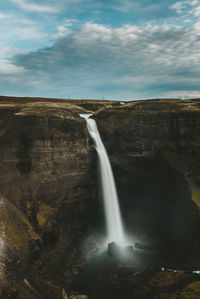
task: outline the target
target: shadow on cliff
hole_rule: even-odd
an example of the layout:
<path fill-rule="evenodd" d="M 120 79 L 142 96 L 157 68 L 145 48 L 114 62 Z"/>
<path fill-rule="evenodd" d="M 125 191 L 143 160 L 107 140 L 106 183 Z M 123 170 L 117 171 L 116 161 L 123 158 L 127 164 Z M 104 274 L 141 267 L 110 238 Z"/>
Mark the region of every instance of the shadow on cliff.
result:
<path fill-rule="evenodd" d="M 126 227 L 130 234 L 136 235 L 143 242 L 158 248 L 159 254 L 173 264 L 181 262 L 186 258 L 192 249 L 197 235 L 197 209 L 191 199 L 191 193 L 182 173 L 173 167 L 160 156 L 150 157 L 133 158 L 122 165 L 130 165 L 126 167 L 113 163 L 115 177 L 119 194 L 122 215 Z"/>

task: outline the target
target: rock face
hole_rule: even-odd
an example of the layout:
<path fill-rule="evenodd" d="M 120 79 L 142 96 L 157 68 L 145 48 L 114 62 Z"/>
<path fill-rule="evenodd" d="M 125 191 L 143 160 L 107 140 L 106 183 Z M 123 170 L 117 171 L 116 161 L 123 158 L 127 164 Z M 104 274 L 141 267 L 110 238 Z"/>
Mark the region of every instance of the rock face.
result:
<path fill-rule="evenodd" d="M 124 221 L 127 227 L 146 242 L 159 246 L 165 255 L 174 255 L 176 260 L 188 255 L 197 246 L 199 234 L 199 208 L 200 199 L 199 194 L 200 182 L 199 178 L 200 156 L 200 133 L 199 129 L 200 123 L 200 100 L 183 101 L 179 100 L 148 100 L 128 103 L 122 106 L 103 110 L 96 115 L 96 120 L 102 137 L 110 157 L 116 179 Z M 200 263 L 194 258 L 194 266 Z"/>
<path fill-rule="evenodd" d="M 0 273 L 1 277 L 0 298 L 56 298 L 68 298 L 68 293 L 74 280 L 82 266 L 87 260 L 91 251 L 99 246 L 93 235 L 103 232 L 103 218 L 98 194 L 97 157 L 87 130 L 85 120 L 79 117 L 79 113 L 93 113 L 96 120 L 112 164 L 119 194 L 123 218 L 128 231 L 136 236 L 147 245 L 151 243 L 159 248 L 163 255 L 174 264 L 178 257 L 189 267 L 199 267 L 198 251 L 200 247 L 199 228 L 200 184 L 200 156 L 199 152 L 200 142 L 200 100 L 157 100 L 132 102 L 122 105 L 118 102 L 96 101 L 80 101 L 49 99 L 0 97 L 0 221 L 1 225 L 0 240 Z M 85 242 L 89 238 L 89 248 L 87 252 Z"/>
<path fill-rule="evenodd" d="M 2 234 L 1 238 L 3 254 L 1 259 L 5 269 L 5 283 L 2 283 L 2 291 L 5 297 L 16 293 L 20 296 L 28 296 L 25 298 L 40 298 L 38 292 L 42 298 L 60 298 L 59 291 L 62 295 L 62 287 L 67 287 L 71 283 L 79 265 L 85 260 L 85 254 L 82 249 L 82 240 L 95 225 L 96 184 L 96 172 L 93 171 L 95 158 L 94 152 L 90 144 L 85 120 L 79 117 L 78 113 L 85 113 L 84 109 L 78 106 L 57 101 L 41 102 L 41 100 L 26 99 L 6 99 L 2 98 L 0 104 L 0 147 L 1 159 L 0 164 L 1 226 Z M 9 285 L 7 274 L 9 269 Z"/>

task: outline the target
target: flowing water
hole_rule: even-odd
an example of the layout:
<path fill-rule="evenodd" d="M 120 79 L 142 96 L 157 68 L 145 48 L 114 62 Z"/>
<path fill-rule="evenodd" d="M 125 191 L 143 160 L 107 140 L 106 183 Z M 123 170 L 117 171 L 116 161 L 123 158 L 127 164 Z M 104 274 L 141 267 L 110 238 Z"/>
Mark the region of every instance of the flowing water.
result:
<path fill-rule="evenodd" d="M 100 136 L 95 120 L 85 117 L 86 119 L 89 132 L 94 142 L 95 146 L 98 156 L 100 164 L 100 172 L 103 198 L 106 221 L 107 230 L 108 238 L 107 242 L 113 242 L 113 241 L 122 246 L 127 245 L 126 242 L 122 222 L 116 188 L 112 170 L 110 162 L 105 148 Z"/>

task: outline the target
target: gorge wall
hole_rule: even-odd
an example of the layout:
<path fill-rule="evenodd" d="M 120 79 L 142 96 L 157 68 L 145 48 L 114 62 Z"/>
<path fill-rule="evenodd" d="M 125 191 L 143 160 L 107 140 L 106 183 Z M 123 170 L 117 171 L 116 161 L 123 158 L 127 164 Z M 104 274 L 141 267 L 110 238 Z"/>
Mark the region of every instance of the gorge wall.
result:
<path fill-rule="evenodd" d="M 104 221 L 98 194 L 97 157 L 87 130 L 85 120 L 79 117 L 79 113 L 93 113 L 112 164 L 118 190 L 123 217 L 127 230 L 148 245 L 156 248 L 173 264 L 180 263 L 191 269 L 200 267 L 200 261 L 198 255 L 200 244 L 199 230 L 200 178 L 199 170 L 200 164 L 200 100 L 155 100 L 130 102 L 120 106 L 120 102 L 97 101 L 87 100 L 83 101 L 31 98 L 0 97 L 0 188 L 1 200 L 0 221 L 1 225 L 0 246 L 1 298 L 67 298 L 66 295 L 79 271 L 88 259 L 92 251 L 99 247 L 97 235 L 103 237 Z"/>
<path fill-rule="evenodd" d="M 200 201 L 199 192 L 200 183 L 198 170 L 200 165 L 199 144 L 200 134 L 199 130 L 200 122 L 199 100 L 183 101 L 182 100 L 155 100 L 132 102 L 116 108 L 105 109 L 97 114 L 96 119 L 99 124 L 99 128 L 110 157 L 113 166 L 125 221 L 131 230 L 143 235 L 146 240 L 154 245 L 159 245 L 165 253 L 174 255 L 176 250 L 179 257 L 183 254 L 187 256 L 192 249 L 199 235 L 199 205 Z M 196 266 L 197 260 L 193 262 Z"/>

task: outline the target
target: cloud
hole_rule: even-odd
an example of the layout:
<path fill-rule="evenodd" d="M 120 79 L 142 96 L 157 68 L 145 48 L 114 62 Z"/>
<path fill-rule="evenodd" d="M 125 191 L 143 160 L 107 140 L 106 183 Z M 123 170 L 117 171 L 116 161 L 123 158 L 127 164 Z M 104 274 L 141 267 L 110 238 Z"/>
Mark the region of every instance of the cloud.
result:
<path fill-rule="evenodd" d="M 14 4 L 18 5 L 21 9 L 28 11 L 42 13 L 56 13 L 57 11 L 57 9 L 53 7 L 49 6 L 40 5 L 32 3 L 27 2 L 27 0 L 11 0 Z"/>
<path fill-rule="evenodd" d="M 39 31 L 36 27 L 32 26 L 26 26 L 28 27 L 23 26 L 19 26 L 19 27 L 13 30 L 13 34 L 14 32 L 16 36 L 19 40 L 32 40 L 36 39 L 37 40 L 43 38 L 45 34 Z"/>
<path fill-rule="evenodd" d="M 14 60 L 16 64 L 20 64 L 27 68 L 38 70 L 49 70 L 61 67 L 64 71 L 65 67 L 78 68 L 82 65 L 86 66 L 91 69 L 95 65 L 102 69 L 107 69 L 109 64 L 118 68 L 120 64 L 124 67 L 125 65 L 139 67 L 139 65 L 156 63 L 156 65 L 161 64 L 162 66 L 167 65 L 172 65 L 176 64 L 182 60 L 189 63 L 196 56 L 187 54 L 195 49 L 188 48 L 197 36 L 191 36 L 195 31 L 195 27 L 188 32 L 185 28 L 178 26 L 174 26 L 164 25 L 160 27 L 151 25 L 150 24 L 143 27 L 126 25 L 119 28 L 113 28 L 103 25 L 91 23 L 86 23 L 77 30 L 71 32 L 71 34 L 56 41 L 52 47 L 34 52 L 24 55 L 17 55 Z M 177 54 L 181 54 L 179 56 L 177 61 Z M 196 44 L 199 41 L 195 40 Z"/>
<path fill-rule="evenodd" d="M 176 91 L 180 91 L 182 85 L 184 88 L 184 93 L 193 89 L 196 91 L 200 89 L 198 79 L 200 74 L 199 70 L 200 58 L 200 54 L 198 50 L 200 45 L 199 37 L 195 26 L 189 29 L 180 26 L 168 25 L 159 26 L 148 24 L 144 26 L 133 26 L 125 25 L 119 28 L 113 28 L 108 26 L 92 23 L 87 23 L 63 37 L 57 39 L 52 47 L 24 54 L 17 54 L 11 62 L 18 68 L 22 68 L 26 70 L 26 83 L 28 82 L 30 88 L 34 77 L 36 81 L 40 81 L 40 91 L 42 81 L 43 83 L 42 91 L 48 90 L 56 96 L 56 91 L 61 96 L 72 94 L 75 96 L 83 97 L 92 94 L 97 96 L 103 93 L 116 97 L 117 95 L 134 96 L 152 95 L 157 96 L 167 92 L 167 90 Z M 33 89 L 38 88 L 35 83 Z"/>
<path fill-rule="evenodd" d="M 0 20 L 4 20 L 9 18 L 9 15 L 4 13 L 0 13 Z"/>
<path fill-rule="evenodd" d="M 21 53 L 21 54 L 23 53 L 24 55 L 25 51 L 20 51 L 10 47 L 6 46 L 2 47 L 0 47 L 0 60 L 6 60 L 6 58 L 11 57 L 14 55 Z"/>
<path fill-rule="evenodd" d="M 3 14 L 3 17 L 0 16 L 1 40 L 1 47 L 8 48 L 13 48 L 13 56 L 16 51 L 19 52 L 24 52 L 31 49 L 36 49 L 42 47 L 50 41 L 50 35 L 46 29 L 42 26 L 46 26 L 45 21 L 40 23 L 36 20 L 32 19 L 20 12 L 13 11 L 9 11 L 7 14 Z M 1 60 L 1 53 L 0 58 Z"/>
<path fill-rule="evenodd" d="M 154 18 L 160 19 L 169 17 L 174 16 L 174 12 L 170 5 L 171 4 L 175 2 L 173 0 L 163 1 L 157 0 L 159 1 L 149 0 L 142 0 L 144 1 L 137 0 L 131 1 L 133 0 L 113 0 L 108 2 L 111 8 L 122 13 L 130 15 L 134 15 L 135 18 L 141 20 L 145 19 L 147 17 L 152 20 Z"/>
<path fill-rule="evenodd" d="M 184 0 L 176 2 L 171 5 L 171 9 L 175 10 L 178 15 L 180 16 L 187 17 L 189 16 L 191 19 L 191 17 L 193 18 L 189 21 L 194 21 L 194 18 L 197 17 L 198 17 L 200 8 L 199 4 L 199 0 Z"/>
<path fill-rule="evenodd" d="M 71 33 L 72 33 L 71 29 L 70 28 L 73 24 L 77 22 L 79 20 L 73 19 L 65 19 L 63 23 L 63 24 L 57 26 L 57 33 L 53 34 L 52 37 L 54 39 L 65 37 Z"/>
<path fill-rule="evenodd" d="M 1 62 L 0 60 L 0 74 L 7 75 L 14 74 L 18 74 L 24 72 L 24 69 L 22 67 L 18 67 L 8 62 L 5 61 Z"/>

